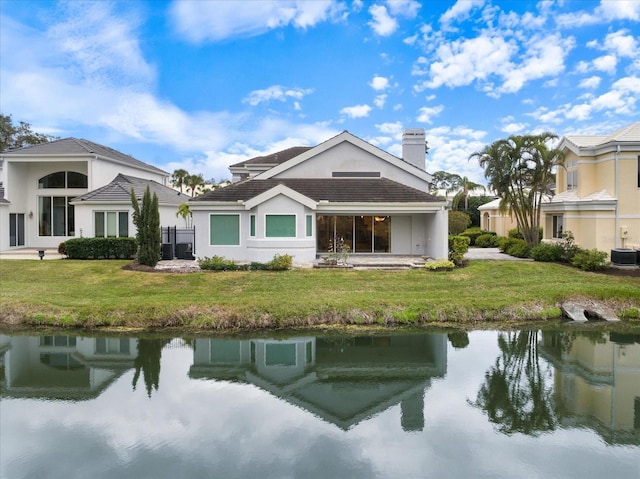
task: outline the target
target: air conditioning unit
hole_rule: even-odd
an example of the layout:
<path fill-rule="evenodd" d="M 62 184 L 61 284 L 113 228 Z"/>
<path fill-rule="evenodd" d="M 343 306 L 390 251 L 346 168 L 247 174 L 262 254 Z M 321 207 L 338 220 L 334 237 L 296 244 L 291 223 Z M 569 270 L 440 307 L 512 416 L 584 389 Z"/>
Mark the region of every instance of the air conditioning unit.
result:
<path fill-rule="evenodd" d="M 629 231 L 627 226 L 621 226 L 620 229 L 620 238 L 626 239 L 629 235 Z"/>

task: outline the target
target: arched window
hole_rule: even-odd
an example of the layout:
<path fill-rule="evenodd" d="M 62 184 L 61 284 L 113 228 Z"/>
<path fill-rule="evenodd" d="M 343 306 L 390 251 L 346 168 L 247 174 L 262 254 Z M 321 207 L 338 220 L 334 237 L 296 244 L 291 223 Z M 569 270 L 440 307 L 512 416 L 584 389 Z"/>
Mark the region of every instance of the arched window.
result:
<path fill-rule="evenodd" d="M 69 188 L 88 188 L 88 179 L 87 175 L 81 173 L 70 171 L 61 171 L 49 174 L 39 179 L 38 184 L 38 189 Z"/>

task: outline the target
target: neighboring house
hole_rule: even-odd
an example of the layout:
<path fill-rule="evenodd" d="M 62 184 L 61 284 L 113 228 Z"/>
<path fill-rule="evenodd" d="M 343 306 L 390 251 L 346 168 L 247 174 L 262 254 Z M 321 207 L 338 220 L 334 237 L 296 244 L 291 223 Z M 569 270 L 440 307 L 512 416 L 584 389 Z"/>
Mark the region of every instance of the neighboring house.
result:
<path fill-rule="evenodd" d="M 161 206 L 161 220 L 173 225 L 178 220 L 175 216 L 177 205 L 187 200 L 187 195 L 181 195 L 165 186 L 169 173 L 110 148 L 83 139 L 67 138 L 59 140 L 0 153 L 0 251 L 16 248 L 54 248 L 67 239 L 76 237 L 113 236 L 135 236 L 135 231 L 132 221 L 132 207 L 125 194 L 133 187 L 137 195 L 141 196 L 147 184 L 159 195 Z"/>
<path fill-rule="evenodd" d="M 480 214 L 480 226 L 483 230 L 495 232 L 499 236 L 507 237 L 510 230 L 518 227 L 516 219 L 510 210 L 502 211 L 500 209 L 501 198 L 497 198 L 488 203 L 482 205 L 478 207 Z"/>
<path fill-rule="evenodd" d="M 448 257 L 447 231 L 448 227 L 447 203 L 429 193 L 432 177 L 425 170 L 425 135 L 423 129 L 409 129 L 403 136 L 403 160 L 390 154 L 345 131 L 315 147 L 298 147 L 233 165 L 230 169 L 236 182 L 226 187 L 209 192 L 188 201 L 196 226 L 196 257 L 220 256 L 241 261 L 268 261 L 276 254 L 290 254 L 297 263 L 311 262 L 340 243 L 348 247 L 351 254 L 386 254 L 419 255 L 441 258 Z"/>
<path fill-rule="evenodd" d="M 640 247 L 640 122 L 636 122 L 608 135 L 569 135 L 564 137 L 559 145 L 565 156 L 565 168 L 559 168 L 556 177 L 556 193 L 549 202 L 542 206 L 544 218 L 544 239 L 549 240 L 560 238 L 563 232 L 571 232 L 579 246 L 589 249 L 597 249 L 609 253 L 610 249 Z"/>
<path fill-rule="evenodd" d="M 171 188 L 150 180 L 119 174 L 109 184 L 73 199 L 71 203 L 75 208 L 76 223 L 79 227 L 80 236 L 103 237 L 120 237 L 135 236 L 136 232 L 132 219 L 133 208 L 131 202 L 131 190 L 133 190 L 140 206 L 142 206 L 142 198 L 148 186 L 151 194 L 156 194 L 158 200 L 161 225 L 166 226 L 184 222 L 176 216 L 179 204 L 187 202 L 190 197 Z M 83 230 L 83 225 L 88 228 Z"/>

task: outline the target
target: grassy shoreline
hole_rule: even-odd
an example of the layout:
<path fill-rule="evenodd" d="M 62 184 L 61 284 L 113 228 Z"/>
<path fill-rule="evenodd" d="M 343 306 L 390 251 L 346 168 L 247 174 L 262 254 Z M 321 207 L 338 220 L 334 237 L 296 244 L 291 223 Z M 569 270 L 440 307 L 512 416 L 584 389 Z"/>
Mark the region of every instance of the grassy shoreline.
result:
<path fill-rule="evenodd" d="M 385 328 L 410 325 L 465 328 L 470 329 L 560 322 L 559 302 L 570 299 L 589 299 L 601 302 L 613 308 L 622 320 L 620 328 L 640 328 L 640 278 L 608 276 L 600 273 L 587 273 L 561 265 L 536 262 L 472 261 L 465 267 L 449 272 L 432 272 L 423 270 L 395 271 L 312 270 L 300 269 L 283 272 L 237 272 L 151 273 L 123 269 L 129 261 L 60 261 L 2 260 L 0 264 L 0 329 L 56 328 L 113 331 L 181 331 L 202 332 L 280 330 L 361 326 Z"/>

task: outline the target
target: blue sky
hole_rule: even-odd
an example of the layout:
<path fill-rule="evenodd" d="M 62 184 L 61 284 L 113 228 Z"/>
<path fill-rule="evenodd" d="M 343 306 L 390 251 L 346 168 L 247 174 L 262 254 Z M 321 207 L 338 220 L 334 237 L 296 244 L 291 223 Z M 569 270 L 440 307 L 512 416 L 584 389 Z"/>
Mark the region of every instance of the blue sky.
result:
<path fill-rule="evenodd" d="M 414 127 L 425 127 L 430 148 L 426 164 L 427 171 L 445 170 L 484 183 L 483 171 L 468 156 L 493 141 L 510 135 L 551 131 L 557 134 L 607 134 L 640 118 L 640 1 L 509 1 L 469 0 L 454 2 L 432 0 L 360 1 L 196 1 L 60 2 L 0 0 L 0 111 L 32 124 L 33 130 L 61 137 L 75 136 L 104 144 L 171 172 L 179 167 L 215 179 L 229 178 L 227 166 L 241 160 L 299 145 L 315 145 L 345 130 L 400 157 L 402 130 Z"/>

